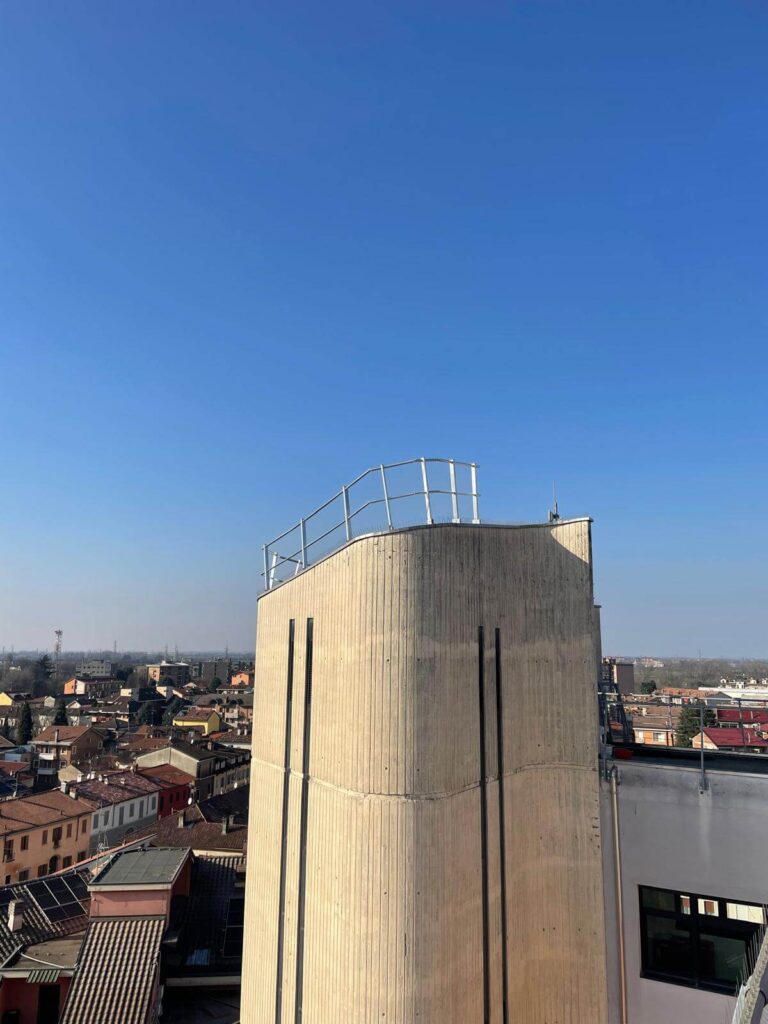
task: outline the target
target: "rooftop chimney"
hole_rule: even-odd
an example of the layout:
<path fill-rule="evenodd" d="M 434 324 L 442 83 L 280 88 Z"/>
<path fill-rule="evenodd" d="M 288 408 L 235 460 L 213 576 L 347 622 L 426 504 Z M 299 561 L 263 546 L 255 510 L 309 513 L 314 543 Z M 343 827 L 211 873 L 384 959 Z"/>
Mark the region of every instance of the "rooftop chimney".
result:
<path fill-rule="evenodd" d="M 12 900 L 8 906 L 8 927 L 11 932 L 17 932 L 22 929 L 24 921 L 24 914 L 25 904 L 23 900 Z"/>
<path fill-rule="evenodd" d="M 229 816 L 225 816 L 222 820 L 221 825 L 221 830 L 223 835 L 228 834 L 230 825 Z"/>
<path fill-rule="evenodd" d="M 59 730 L 57 727 L 54 732 L 54 743 L 57 744 L 59 743 Z"/>
<path fill-rule="evenodd" d="M 185 813 L 183 809 L 182 809 L 178 816 L 177 823 L 177 827 L 181 829 L 185 828 Z"/>

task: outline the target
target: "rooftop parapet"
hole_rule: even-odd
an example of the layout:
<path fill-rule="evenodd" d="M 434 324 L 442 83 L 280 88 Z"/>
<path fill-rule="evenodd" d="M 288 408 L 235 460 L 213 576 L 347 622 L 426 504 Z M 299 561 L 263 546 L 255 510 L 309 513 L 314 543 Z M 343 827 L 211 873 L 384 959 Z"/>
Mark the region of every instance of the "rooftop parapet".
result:
<path fill-rule="evenodd" d="M 417 458 L 367 469 L 321 505 L 277 537 L 263 545 L 263 576 L 266 590 L 272 589 L 354 538 L 370 533 L 441 522 L 480 524 L 477 485 L 477 464 L 442 458 Z"/>

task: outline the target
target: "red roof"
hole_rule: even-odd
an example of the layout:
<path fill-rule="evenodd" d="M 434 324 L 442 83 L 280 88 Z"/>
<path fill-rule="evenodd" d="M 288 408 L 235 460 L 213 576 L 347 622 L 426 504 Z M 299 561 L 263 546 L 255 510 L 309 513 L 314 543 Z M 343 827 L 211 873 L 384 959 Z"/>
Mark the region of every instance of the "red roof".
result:
<path fill-rule="evenodd" d="M 704 732 L 706 737 L 718 747 L 753 747 L 768 748 L 768 741 L 756 735 L 754 730 L 750 730 L 731 727 L 705 727 Z M 695 737 L 692 745 L 696 747 Z"/>
<path fill-rule="evenodd" d="M 768 709 L 746 708 L 720 708 L 717 712 L 717 717 L 720 722 L 738 723 L 742 721 L 745 723 L 759 723 L 763 724 L 768 723 Z"/>

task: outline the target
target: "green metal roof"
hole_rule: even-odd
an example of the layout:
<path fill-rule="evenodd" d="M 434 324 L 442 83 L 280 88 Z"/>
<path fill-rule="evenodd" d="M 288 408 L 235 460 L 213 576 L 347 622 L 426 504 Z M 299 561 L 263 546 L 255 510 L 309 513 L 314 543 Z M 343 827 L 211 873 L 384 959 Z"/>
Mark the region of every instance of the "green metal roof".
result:
<path fill-rule="evenodd" d="M 171 884 L 190 852 L 188 848 L 149 848 L 138 850 L 130 850 L 117 855 L 100 873 L 91 883 L 92 888 L 103 885 L 116 886 L 131 886 Z"/>

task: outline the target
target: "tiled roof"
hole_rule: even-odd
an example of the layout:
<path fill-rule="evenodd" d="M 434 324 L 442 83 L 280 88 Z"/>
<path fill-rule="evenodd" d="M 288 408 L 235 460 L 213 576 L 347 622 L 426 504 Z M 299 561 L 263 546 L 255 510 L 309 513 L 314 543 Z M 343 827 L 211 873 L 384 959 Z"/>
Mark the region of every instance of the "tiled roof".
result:
<path fill-rule="evenodd" d="M 729 727 L 705 727 L 704 732 L 707 738 L 720 747 L 753 747 L 768 748 L 768 741 L 757 735 L 754 730 Z"/>
<path fill-rule="evenodd" d="M 58 742 L 61 744 L 69 744 L 81 738 L 90 731 L 90 727 L 86 726 L 57 726 L 51 725 L 42 730 L 32 741 L 33 744 L 44 743 L 52 743 L 56 742 L 56 733 L 58 733 Z"/>
<path fill-rule="evenodd" d="M 164 788 L 170 788 L 182 785 L 190 785 L 195 782 L 195 778 L 190 774 L 181 770 L 170 764 L 162 764 L 157 766 L 140 768 L 137 773 L 155 781 Z"/>
<path fill-rule="evenodd" d="M 38 880 L 46 885 L 41 886 L 36 883 L 21 883 L 0 888 L 0 966 L 5 966 L 29 946 L 82 931 L 87 927 L 89 898 L 86 887 L 89 873 L 81 868 L 73 871 L 63 872 Z M 66 882 L 70 878 L 75 879 L 82 897 L 79 907 L 73 906 L 70 914 L 63 916 L 58 909 L 62 902 L 53 896 L 45 901 L 48 910 L 54 909 L 54 915 L 60 918 L 57 922 L 50 919 L 34 894 L 48 885 L 55 878 Z M 20 931 L 12 932 L 8 925 L 8 904 L 13 900 L 23 900 L 23 926 Z"/>
<path fill-rule="evenodd" d="M 46 792 L 25 795 L 17 799 L 0 803 L 0 834 L 22 831 L 41 825 L 57 824 L 66 819 L 96 810 L 99 806 L 90 800 L 79 797 L 74 799 L 58 790 L 51 790 Z"/>
<path fill-rule="evenodd" d="M 221 823 L 205 821 L 197 804 L 182 811 L 171 814 L 137 831 L 131 838 L 135 841 L 140 838 L 151 838 L 152 846 L 182 848 L 206 851 L 228 851 L 246 853 L 248 826 L 236 823 L 223 832 Z M 180 814 L 184 815 L 184 826 L 179 827 Z"/>
<path fill-rule="evenodd" d="M 88 799 L 98 802 L 101 807 L 105 803 L 116 804 L 144 795 L 158 792 L 160 788 L 159 784 L 137 772 L 127 771 L 123 772 L 105 774 L 100 779 L 86 780 L 73 784 L 79 796 L 81 795 Z"/>
<path fill-rule="evenodd" d="M 718 708 L 716 712 L 718 720 L 722 722 L 745 723 L 768 723 L 768 709 L 746 708 Z"/>
<path fill-rule="evenodd" d="M 232 905 L 241 903 L 245 891 L 236 888 L 237 869 L 245 864 L 245 857 L 229 856 L 219 857 L 200 856 L 195 858 L 188 904 L 181 939 L 185 964 L 209 967 L 224 960 L 234 967 L 242 958 L 242 907 Z M 240 911 L 238 924 L 234 922 Z"/>
<path fill-rule="evenodd" d="M 196 721 L 208 721 L 212 715 L 218 713 L 215 708 L 207 707 L 192 706 L 187 708 L 181 709 L 174 717 L 174 721 L 189 720 Z"/>
<path fill-rule="evenodd" d="M 61 1024 L 94 1024 L 98 1022 L 120 1024 L 143 1024 L 147 1021 L 155 987 L 161 941 L 165 925 L 165 916 L 125 918 L 95 918 L 89 925 L 78 965 L 61 1020 Z"/>
<path fill-rule="evenodd" d="M 10 761 L 0 760 L 0 773 L 4 775 L 14 776 L 15 775 L 29 772 L 30 768 L 29 763 L 23 762 Z"/>
<path fill-rule="evenodd" d="M 206 800 L 199 801 L 198 806 L 204 820 L 219 823 L 227 817 L 234 815 L 236 824 L 247 824 L 250 792 L 249 786 L 244 786 L 227 793 L 223 793 Z"/>

